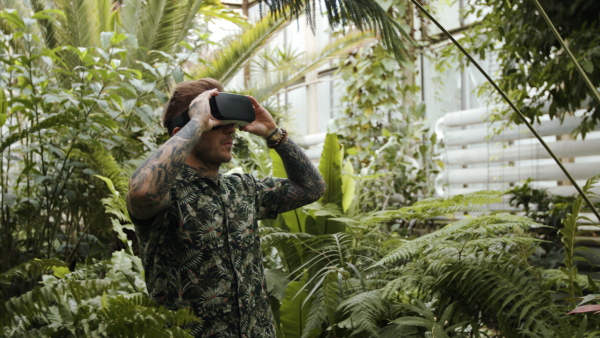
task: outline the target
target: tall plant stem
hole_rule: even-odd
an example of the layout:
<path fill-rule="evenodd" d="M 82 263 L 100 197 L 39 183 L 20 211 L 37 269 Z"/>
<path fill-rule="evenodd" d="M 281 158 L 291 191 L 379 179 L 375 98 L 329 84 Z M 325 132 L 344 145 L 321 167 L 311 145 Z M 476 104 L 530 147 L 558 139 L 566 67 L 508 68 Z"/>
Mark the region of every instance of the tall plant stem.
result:
<path fill-rule="evenodd" d="M 597 102 L 600 104 L 600 92 L 596 89 L 591 81 L 573 54 L 564 41 L 561 37 L 558 31 L 546 13 L 541 5 L 538 0 L 533 0 L 534 3 L 540 14 L 544 19 L 563 48 L 567 53 L 570 58 L 573 62 L 577 70 L 583 78 L 586 84 L 592 93 Z"/>
<path fill-rule="evenodd" d="M 522 113 L 512 102 L 508 97 L 474 59 L 448 31 L 424 8 L 419 4 L 417 0 L 410 0 L 416 6 L 434 23 L 473 64 L 496 90 L 520 118 L 542 145 L 554 160 L 571 183 L 573 185 L 600 222 L 600 214 L 573 178 L 547 144 L 537 132 Z"/>

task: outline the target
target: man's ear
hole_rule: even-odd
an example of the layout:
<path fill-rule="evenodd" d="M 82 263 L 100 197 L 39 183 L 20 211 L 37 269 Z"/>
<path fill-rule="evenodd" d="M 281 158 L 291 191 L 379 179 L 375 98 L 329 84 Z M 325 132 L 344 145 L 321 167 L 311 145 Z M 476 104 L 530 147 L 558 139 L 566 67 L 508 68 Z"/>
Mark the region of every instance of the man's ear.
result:
<path fill-rule="evenodd" d="M 173 130 L 173 132 L 171 136 L 173 136 L 177 134 L 179 130 L 180 131 L 182 128 L 180 127 L 175 127 Z"/>

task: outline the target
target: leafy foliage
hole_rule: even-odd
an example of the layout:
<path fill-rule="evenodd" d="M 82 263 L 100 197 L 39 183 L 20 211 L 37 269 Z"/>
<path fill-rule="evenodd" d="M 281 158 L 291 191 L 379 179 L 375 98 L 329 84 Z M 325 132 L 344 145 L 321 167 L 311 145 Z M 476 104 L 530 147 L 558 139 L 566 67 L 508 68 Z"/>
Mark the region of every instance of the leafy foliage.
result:
<path fill-rule="evenodd" d="M 76 262 L 107 258 L 107 253 L 124 245 L 111 234 L 112 223 L 103 210 L 101 200 L 108 192 L 105 184 L 94 175 L 108 176 L 115 185 L 114 190 L 125 193 L 128 180 L 127 169 L 149 150 L 154 150 L 164 137 L 164 131 L 155 123 L 159 118 L 171 81 L 183 78 L 181 64 L 197 58 L 195 51 L 205 43 L 202 39 L 193 43 L 178 44 L 197 24 L 198 10 L 205 9 L 215 14 L 224 9 L 221 5 L 195 0 L 177 2 L 167 1 L 148 2 L 140 1 L 53 1 L 38 0 L 24 3 L 2 2 L 3 6 L 14 6 L 21 10 L 3 9 L 0 13 L 0 46 L 1 102 L 0 121 L 2 126 L 0 168 L 0 185 L 2 189 L 0 204 L 0 224 L 2 231 L 2 271 L 36 257 L 43 258 L 60 257 L 74 269 Z"/>
<path fill-rule="evenodd" d="M 399 332 L 408 337 L 419 337 L 428 334 L 438 337 L 471 336 L 491 330 L 506 336 L 543 336 L 559 331 L 567 338 L 579 330 L 588 331 L 589 324 L 576 317 L 564 319 L 566 304 L 554 300 L 553 293 L 566 291 L 566 282 L 556 283 L 561 277 L 529 264 L 529 258 L 541 241 L 529 235 L 529 228 L 545 227 L 521 215 L 489 214 L 461 220 L 431 233 L 414 238 L 400 236 L 386 226 L 388 222 L 399 219 L 424 221 L 442 215 L 462 214 L 469 211 L 484 212 L 482 205 L 499 202 L 502 193 L 485 191 L 447 199 L 427 199 L 399 209 L 349 215 L 337 206 L 351 190 L 341 189 L 333 200 L 324 200 L 295 211 L 293 217 L 281 217 L 261 229 L 265 256 L 273 255 L 273 247 L 277 254 L 270 264 L 294 283 L 296 297 L 301 297 L 309 311 L 301 313 L 305 325 L 289 335 L 318 336 L 393 336 Z M 340 148 L 332 135 L 328 135 L 319 170 L 332 182 L 340 180 L 343 174 Z M 287 297 L 272 304 L 279 323 L 286 323 L 293 318 L 298 319 L 296 299 Z M 328 228 L 327 233 L 315 227 L 317 216 L 346 225 L 341 229 Z M 574 278 L 585 289 L 591 289 L 595 282 L 589 281 L 575 271 Z M 280 165 L 275 157 L 273 167 L 278 173 Z M 355 193 L 352 199 L 361 198 Z"/>
<path fill-rule="evenodd" d="M 285 18 L 274 18 L 267 16 L 256 24 L 248 28 L 236 38 L 225 48 L 211 59 L 208 64 L 196 67 L 190 73 L 190 78 L 198 78 L 209 77 L 214 78 L 225 84 L 231 80 L 242 67 L 273 35 L 281 29 L 286 22 Z"/>
<path fill-rule="evenodd" d="M 574 132 L 579 133 L 584 137 L 600 121 L 600 108 L 597 102 L 591 99 L 588 89 L 569 58 L 542 17 L 538 13 L 533 1 L 516 1 L 510 2 L 491 0 L 479 0 L 474 2 L 469 12 L 483 18 L 480 24 L 473 26 L 465 41 L 475 53 L 483 58 L 490 50 L 500 65 L 499 85 L 531 121 L 536 121 L 542 114 L 541 108 L 548 101 L 550 118 L 562 119 L 580 108 L 586 108 L 583 121 Z M 596 15 L 600 10 L 598 2 L 579 1 L 556 1 L 542 4 L 544 9 L 596 88 L 600 82 L 600 51 L 597 47 L 600 27 Z M 512 122 L 520 123 L 518 116 L 511 116 Z M 509 14 L 512 20 L 505 20 Z"/>
<path fill-rule="evenodd" d="M 429 132 L 424 123 L 424 104 L 414 104 L 419 89 L 414 83 L 414 61 L 412 57 L 402 62 L 397 61 L 380 45 L 376 44 L 363 47 L 354 55 L 340 62 L 338 73 L 344 81 L 345 94 L 342 98 L 342 114 L 336 121 L 332 131 L 339 134 L 346 153 L 350 158 L 355 170 L 364 176 L 373 178 L 362 182 L 357 187 L 363 196 L 358 204 L 363 212 L 393 208 L 412 204 L 420 197 L 431 196 L 432 190 L 433 175 L 438 172 L 433 159 L 435 136 L 428 136 Z M 410 20 L 412 13 L 408 4 L 397 3 L 389 9 L 398 20 Z"/>
<path fill-rule="evenodd" d="M 367 0 L 347 0 L 343 1 L 331 0 L 324 0 L 325 11 L 329 23 L 333 28 L 341 26 L 345 27 L 352 22 L 359 30 L 366 31 L 373 30 L 380 36 L 383 43 L 393 54 L 397 60 L 403 60 L 406 56 L 407 52 L 406 47 L 406 38 L 408 38 L 408 32 L 397 22 L 390 17 L 377 1 Z M 272 14 L 285 17 L 289 16 L 298 18 L 301 13 L 306 13 L 308 22 L 314 31 L 315 23 L 315 16 L 318 12 L 316 1 L 265 0 L 265 3 Z"/>

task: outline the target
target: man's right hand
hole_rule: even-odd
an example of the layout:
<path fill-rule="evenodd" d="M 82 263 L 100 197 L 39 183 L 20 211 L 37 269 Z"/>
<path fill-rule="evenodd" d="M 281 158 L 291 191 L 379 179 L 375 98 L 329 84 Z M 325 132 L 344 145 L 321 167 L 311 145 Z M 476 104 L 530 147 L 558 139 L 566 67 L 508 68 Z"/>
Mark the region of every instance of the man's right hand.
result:
<path fill-rule="evenodd" d="M 221 125 L 221 121 L 217 120 L 212 116 L 210 107 L 209 100 L 212 96 L 216 96 L 219 94 L 217 89 L 213 89 L 204 92 L 197 96 L 191 103 L 189 107 L 189 113 L 190 119 L 196 119 L 200 125 L 203 131 L 208 131 L 217 126 Z"/>

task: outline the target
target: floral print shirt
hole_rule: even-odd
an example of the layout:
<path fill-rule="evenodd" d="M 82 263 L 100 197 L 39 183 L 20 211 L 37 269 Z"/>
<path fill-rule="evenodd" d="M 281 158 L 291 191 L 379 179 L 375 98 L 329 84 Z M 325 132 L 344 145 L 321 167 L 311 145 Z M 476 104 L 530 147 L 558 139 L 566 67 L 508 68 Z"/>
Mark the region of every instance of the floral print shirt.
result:
<path fill-rule="evenodd" d="M 280 203 L 287 187 L 283 179 L 267 178 L 259 180 L 248 174 L 220 175 L 216 185 L 212 180 L 200 176 L 186 166 L 180 174 L 170 192 L 171 206 L 147 221 L 134 220 L 142 254 L 142 259 L 146 272 L 146 283 L 151 297 L 166 308 L 175 310 L 190 307 L 203 322 L 193 327 L 191 333 L 197 337 L 275 337 L 275 326 L 267 294 L 257 224 L 257 220 L 275 217 L 279 213 L 290 209 Z"/>

